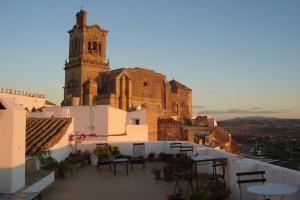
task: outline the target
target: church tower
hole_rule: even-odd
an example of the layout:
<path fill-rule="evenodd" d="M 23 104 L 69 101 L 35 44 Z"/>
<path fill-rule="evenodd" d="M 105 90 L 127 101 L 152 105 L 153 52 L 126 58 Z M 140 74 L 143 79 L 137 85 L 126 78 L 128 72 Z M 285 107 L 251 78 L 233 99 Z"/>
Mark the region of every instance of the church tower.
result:
<path fill-rule="evenodd" d="M 68 31 L 69 35 L 69 58 L 65 65 L 65 77 L 64 98 L 63 105 L 67 106 L 72 105 L 72 101 L 76 100 L 78 105 L 95 105 L 95 101 L 97 94 L 97 85 L 96 80 L 100 72 L 105 72 L 109 70 L 109 64 L 106 59 L 106 36 L 108 31 L 101 28 L 97 25 L 87 25 L 87 12 L 81 9 L 76 15 L 76 23 L 70 31 Z"/>

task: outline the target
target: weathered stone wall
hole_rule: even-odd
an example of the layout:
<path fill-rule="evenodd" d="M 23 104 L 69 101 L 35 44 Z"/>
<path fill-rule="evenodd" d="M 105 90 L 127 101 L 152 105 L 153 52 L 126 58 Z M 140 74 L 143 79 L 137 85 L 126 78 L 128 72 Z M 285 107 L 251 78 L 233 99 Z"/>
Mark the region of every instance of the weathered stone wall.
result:
<path fill-rule="evenodd" d="M 134 110 L 137 106 L 141 106 L 147 108 L 147 115 L 149 131 L 149 140 L 157 140 L 158 117 L 176 117 L 180 120 L 191 117 L 191 91 L 189 88 L 180 86 L 176 91 L 172 91 L 170 82 L 168 82 L 165 76 L 152 70 L 141 68 L 124 68 L 110 71 L 100 74 L 98 80 L 98 91 L 97 104 L 108 104 L 114 107 L 125 110 Z"/>
<path fill-rule="evenodd" d="M 158 121 L 158 140 L 187 140 L 188 138 L 188 134 L 187 132 L 183 130 L 183 125 L 181 121 L 177 121 L 171 118 L 167 118 L 163 119 L 164 118 L 159 118 Z"/>

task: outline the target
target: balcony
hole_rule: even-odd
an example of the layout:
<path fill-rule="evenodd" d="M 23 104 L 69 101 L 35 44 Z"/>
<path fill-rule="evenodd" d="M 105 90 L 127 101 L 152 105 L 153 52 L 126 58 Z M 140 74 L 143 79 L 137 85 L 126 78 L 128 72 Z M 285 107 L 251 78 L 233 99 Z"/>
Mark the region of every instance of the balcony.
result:
<path fill-rule="evenodd" d="M 128 199 L 132 200 L 139 199 L 149 200 L 158 199 L 166 199 L 166 196 L 172 193 L 175 185 L 175 181 L 167 182 L 160 180 L 155 180 L 151 170 L 151 166 L 162 163 L 153 163 L 149 162 L 144 170 L 139 165 L 135 166 L 133 170 L 129 170 L 128 177 L 122 165 L 117 169 L 117 173 L 116 177 L 108 167 L 99 171 L 93 166 L 88 166 L 84 167 L 70 179 L 59 179 L 46 190 L 42 194 L 43 199 L 49 200 L 56 199 L 90 199 L 101 198 L 102 200 L 111 199 Z M 231 191 L 231 199 L 235 200 L 239 200 L 239 188 L 237 184 L 236 172 L 265 170 L 267 182 L 277 182 L 300 187 L 300 172 L 254 160 L 237 156 L 226 152 L 189 142 L 183 141 L 183 145 L 189 146 L 190 145 L 194 146 L 194 152 L 201 156 L 221 156 L 227 158 L 225 180 Z M 166 153 L 170 153 L 170 141 L 159 141 L 155 142 L 146 142 L 145 153 L 147 156 L 151 151 L 157 155 L 162 152 Z M 132 143 L 121 142 L 123 143 L 112 143 L 110 144 L 118 146 L 122 154 L 130 155 L 132 152 Z M 262 199 L 262 197 L 248 193 L 243 187 L 243 200 Z M 197 169 L 198 173 L 211 173 L 211 165 L 199 165 Z M 284 200 L 293 200 L 300 199 L 300 190 L 292 195 L 285 196 Z M 96 146 L 92 144 L 82 144 L 80 148 L 92 151 Z M 274 199 L 281 199 L 279 198 L 271 198 Z"/>

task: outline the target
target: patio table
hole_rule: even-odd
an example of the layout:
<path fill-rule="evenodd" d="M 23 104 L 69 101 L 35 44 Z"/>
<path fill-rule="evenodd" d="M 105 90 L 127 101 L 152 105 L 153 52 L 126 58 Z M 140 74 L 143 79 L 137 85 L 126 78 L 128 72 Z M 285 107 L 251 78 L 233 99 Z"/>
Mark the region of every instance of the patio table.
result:
<path fill-rule="evenodd" d="M 128 171 L 129 159 L 127 158 L 117 158 L 112 161 L 114 170 L 114 176 L 116 176 L 116 164 L 120 163 L 121 164 L 126 164 L 126 169 L 127 175 L 128 177 Z"/>
<path fill-rule="evenodd" d="M 195 166 L 196 174 L 196 184 L 198 189 L 198 178 L 197 167 L 198 163 L 202 163 L 204 162 L 208 163 L 212 162 L 215 163 L 217 161 L 223 160 L 227 160 L 227 158 L 222 156 L 193 156 L 195 157 L 191 157 L 191 159 L 193 162 Z"/>
<path fill-rule="evenodd" d="M 279 183 L 274 183 L 266 182 L 268 183 L 264 183 L 252 185 L 247 187 L 247 191 L 254 194 L 261 195 L 270 199 L 271 199 L 272 196 L 280 196 L 281 198 L 281 200 L 287 195 L 294 193 L 298 191 L 298 188 L 290 185 Z"/>

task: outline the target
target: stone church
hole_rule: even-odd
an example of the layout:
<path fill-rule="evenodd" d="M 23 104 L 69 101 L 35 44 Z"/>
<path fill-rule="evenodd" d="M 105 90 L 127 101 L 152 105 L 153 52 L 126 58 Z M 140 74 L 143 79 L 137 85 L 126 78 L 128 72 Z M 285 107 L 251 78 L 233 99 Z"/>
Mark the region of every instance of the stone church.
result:
<path fill-rule="evenodd" d="M 172 118 L 183 122 L 184 119 L 190 119 L 192 116 L 192 90 L 186 86 L 175 80 L 168 81 L 164 75 L 149 69 L 136 67 L 130 68 L 123 68 L 111 70 L 109 62 L 106 57 L 106 39 L 108 31 L 97 25 L 87 25 L 87 12 L 81 9 L 76 15 L 76 23 L 69 32 L 69 58 L 65 65 L 65 81 L 63 106 L 76 105 L 107 105 L 129 111 L 134 110 L 140 107 L 147 109 L 147 115 L 149 130 L 149 140 L 157 140 L 157 129 L 158 119 L 163 118 Z"/>

